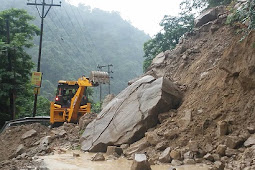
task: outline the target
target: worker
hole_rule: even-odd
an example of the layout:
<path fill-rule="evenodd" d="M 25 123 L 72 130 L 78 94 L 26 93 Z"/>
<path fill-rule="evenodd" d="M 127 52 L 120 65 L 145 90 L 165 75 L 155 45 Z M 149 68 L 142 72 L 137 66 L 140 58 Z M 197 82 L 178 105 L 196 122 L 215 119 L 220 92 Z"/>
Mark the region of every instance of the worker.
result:
<path fill-rule="evenodd" d="M 70 101 L 72 99 L 74 95 L 71 88 L 70 90 L 69 88 L 69 93 L 68 94 Z"/>

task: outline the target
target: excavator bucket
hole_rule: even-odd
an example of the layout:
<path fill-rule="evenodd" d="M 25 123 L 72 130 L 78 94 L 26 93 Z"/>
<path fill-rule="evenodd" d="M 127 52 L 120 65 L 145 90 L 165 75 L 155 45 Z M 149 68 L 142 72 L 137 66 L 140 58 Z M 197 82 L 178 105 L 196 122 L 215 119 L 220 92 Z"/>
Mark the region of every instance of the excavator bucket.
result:
<path fill-rule="evenodd" d="M 109 83 L 110 80 L 109 75 L 107 72 L 97 71 L 91 71 L 89 78 L 90 82 L 92 82 L 92 83 L 95 87 L 96 85 Z"/>

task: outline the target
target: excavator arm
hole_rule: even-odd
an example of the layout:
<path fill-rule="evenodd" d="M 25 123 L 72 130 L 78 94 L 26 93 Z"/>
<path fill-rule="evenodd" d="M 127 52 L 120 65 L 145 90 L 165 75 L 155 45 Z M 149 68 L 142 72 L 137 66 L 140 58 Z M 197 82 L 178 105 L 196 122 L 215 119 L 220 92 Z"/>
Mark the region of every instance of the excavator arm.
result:
<path fill-rule="evenodd" d="M 79 87 L 73 98 L 72 98 L 69 112 L 68 117 L 68 122 L 77 122 L 79 109 L 80 109 L 80 104 L 86 87 L 88 87 L 92 86 L 92 85 L 86 77 L 82 77 L 78 79 L 78 83 Z M 88 105 L 89 104 L 82 108 L 87 110 L 87 112 L 90 112 L 90 104 Z"/>

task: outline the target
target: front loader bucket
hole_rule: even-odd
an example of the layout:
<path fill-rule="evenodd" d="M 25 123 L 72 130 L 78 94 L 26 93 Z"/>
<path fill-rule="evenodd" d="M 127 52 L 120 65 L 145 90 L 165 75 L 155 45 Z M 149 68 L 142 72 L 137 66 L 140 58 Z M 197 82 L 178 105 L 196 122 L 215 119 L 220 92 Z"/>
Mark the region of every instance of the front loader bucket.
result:
<path fill-rule="evenodd" d="M 110 80 L 109 75 L 107 72 L 97 71 L 91 71 L 89 78 L 89 79 L 94 85 L 103 84 L 109 83 Z"/>

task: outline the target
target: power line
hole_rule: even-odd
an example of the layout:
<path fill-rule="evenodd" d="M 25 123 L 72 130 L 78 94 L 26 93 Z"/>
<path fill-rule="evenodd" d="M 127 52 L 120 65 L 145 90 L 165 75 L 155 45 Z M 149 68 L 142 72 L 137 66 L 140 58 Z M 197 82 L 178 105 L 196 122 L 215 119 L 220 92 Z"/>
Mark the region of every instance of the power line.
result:
<path fill-rule="evenodd" d="M 45 3 L 45 0 L 41 3 L 37 3 L 37 1 L 35 0 L 34 3 L 29 3 L 28 1 L 27 5 L 37 6 L 36 7 L 36 8 L 38 12 L 41 19 L 41 28 L 40 37 L 39 50 L 38 61 L 37 68 L 37 72 L 40 72 L 40 64 L 42 48 L 43 29 L 43 23 L 44 19 L 47 15 L 52 6 L 62 6 L 59 4 L 53 4 L 53 0 L 52 0 L 50 4 Z M 39 91 L 37 87 L 36 90 L 34 104 L 33 113 L 33 117 L 35 117 L 36 113 L 37 100 L 38 92 Z M 38 10 L 38 6 L 41 6 L 42 7 L 42 11 L 41 13 L 39 9 Z M 46 6 L 48 6 L 48 9 L 45 9 Z"/>

